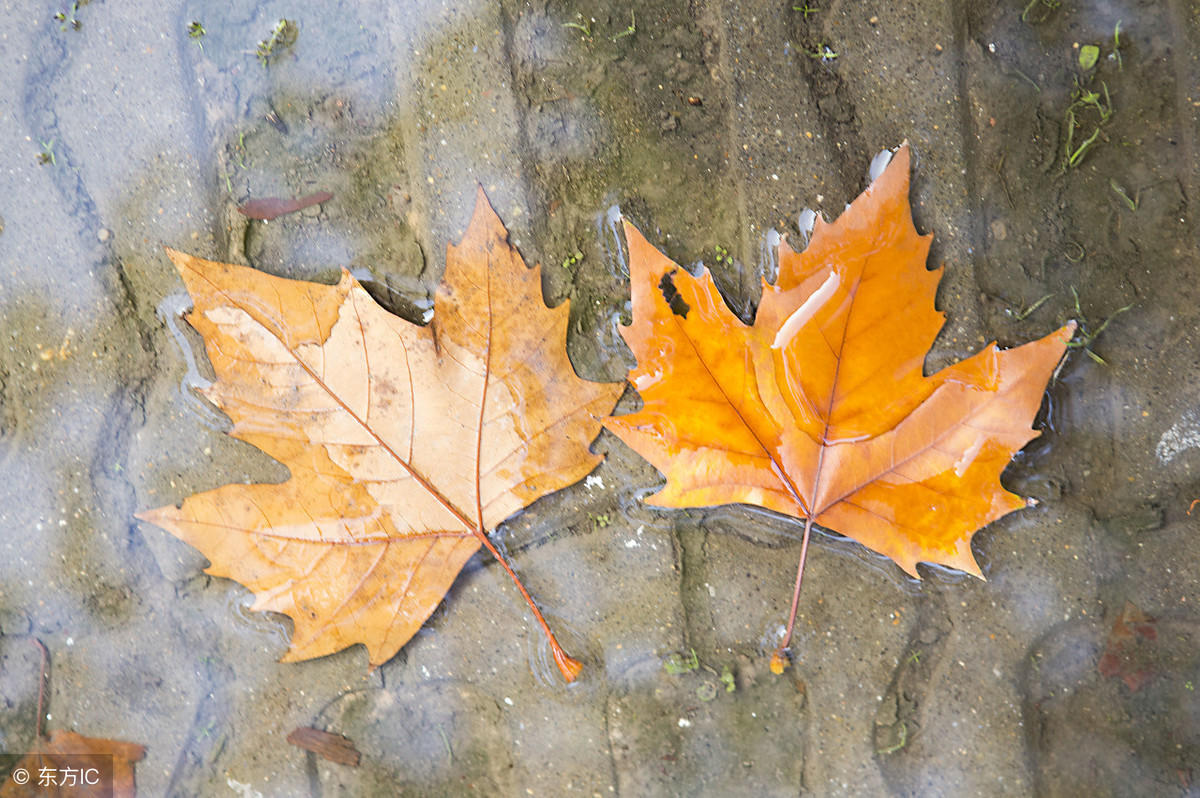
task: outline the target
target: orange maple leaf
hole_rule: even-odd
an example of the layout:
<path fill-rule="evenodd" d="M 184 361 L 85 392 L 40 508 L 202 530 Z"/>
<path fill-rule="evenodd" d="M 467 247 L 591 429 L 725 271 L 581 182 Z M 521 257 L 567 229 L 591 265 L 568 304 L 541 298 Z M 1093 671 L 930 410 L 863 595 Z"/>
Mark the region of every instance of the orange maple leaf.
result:
<path fill-rule="evenodd" d="M 106 739 L 85 737 L 71 731 L 59 730 L 51 733 L 48 738 L 39 738 L 33 750 L 19 760 L 0 789 L 0 798 L 89 798 L 102 795 L 114 798 L 133 798 L 136 794 L 134 764 L 144 758 L 145 749 L 142 745 Z"/>
<path fill-rule="evenodd" d="M 565 351 L 568 304 L 549 310 L 542 299 L 539 269 L 527 269 L 480 189 L 474 216 L 459 246 L 450 246 L 430 325 L 417 326 L 383 311 L 347 271 L 335 287 L 281 279 L 247 268 L 204 260 L 168 250 L 195 302 L 187 321 L 203 336 L 217 381 L 202 393 L 233 420 L 231 435 L 252 444 L 290 468 L 292 477 L 282 484 L 230 485 L 190 497 L 181 504 L 138 513 L 201 550 L 213 562 L 207 573 L 240 581 L 256 594 L 253 609 L 286 613 L 296 624 L 285 662 L 318 657 L 360 642 L 367 647 L 372 668 L 388 660 L 411 638 L 437 606 L 466 562 L 483 544 L 501 561 L 531 606 L 568 681 L 581 668 L 558 645 L 529 596 L 486 533 L 533 500 L 580 480 L 603 459 L 588 450 L 623 386 L 585 381 L 576 375 Z"/>
<path fill-rule="evenodd" d="M 633 320 L 621 333 L 639 361 L 629 378 L 645 403 L 640 411 L 606 420 L 605 425 L 666 475 L 666 485 L 648 501 L 661 507 L 699 507 L 745 502 L 806 520 L 791 618 L 771 666 L 780 671 L 795 617 L 804 560 L 812 524 L 840 532 L 889 557 L 915 577 L 918 561 L 937 563 L 982 576 L 969 545 L 975 530 L 1027 503 L 1002 487 L 998 478 L 1014 453 L 1039 433 L 1030 429 L 1045 387 L 1074 330 L 1073 322 L 1040 340 L 1005 352 L 992 345 L 965 361 L 926 377 L 922 363 L 945 319 L 933 305 L 941 270 L 924 267 L 932 236 L 916 234 L 908 200 L 909 151 L 902 146 L 881 176 L 831 225 L 818 218 L 809 246 L 800 254 L 780 244 L 776 283 L 766 284 L 753 326 L 746 326 L 725 306 L 707 269 L 693 277 L 655 249 L 631 224 L 624 224 L 630 255 Z"/>

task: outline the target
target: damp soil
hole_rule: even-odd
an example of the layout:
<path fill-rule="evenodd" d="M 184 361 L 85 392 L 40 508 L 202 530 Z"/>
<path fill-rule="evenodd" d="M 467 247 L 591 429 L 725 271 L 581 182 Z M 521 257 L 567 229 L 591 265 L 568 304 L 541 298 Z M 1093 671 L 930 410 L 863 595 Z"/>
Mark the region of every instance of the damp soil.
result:
<path fill-rule="evenodd" d="M 1017 3 L 517 2 L 437 4 L 220 3 L 73 3 L 78 29 L 21 3 L 0 3 L 0 142 L 0 543 L 0 750 L 10 763 L 35 741 L 41 640 L 50 653 L 42 727 L 147 744 L 136 778 L 144 795 L 1029 795 L 1194 794 L 1200 771 L 1196 519 L 1187 509 L 1200 494 L 1200 224 L 1190 205 L 1200 197 L 1200 15 L 1187 0 Z M 973 542 L 987 581 L 926 569 L 918 582 L 846 538 L 822 533 L 811 550 L 790 669 L 778 678 L 765 665 L 788 607 L 802 529 L 794 522 L 745 507 L 663 512 L 642 503 L 662 477 L 607 433 L 593 444 L 606 458 L 589 480 L 540 500 L 494 533 L 586 676 L 570 688 L 556 681 L 543 638 L 504 572 L 484 556 L 473 559 L 423 630 L 391 661 L 371 672 L 361 646 L 307 663 L 279 664 L 292 627 L 285 617 L 253 612 L 245 587 L 203 575 L 204 557 L 132 513 L 233 481 L 282 481 L 287 469 L 224 434 L 229 423 L 195 392 L 211 374 L 195 334 L 178 318 L 188 301 L 162 247 L 325 283 L 349 267 L 384 307 L 418 324 L 429 312 L 448 243 L 459 239 L 481 184 L 527 262 L 540 264 L 547 303 L 571 302 L 570 354 L 580 376 L 615 381 L 633 362 L 617 331 L 628 318 L 628 273 L 617 219 L 622 213 L 683 268 L 706 264 L 735 313 L 752 319 L 775 233 L 802 242 L 797 217 L 806 206 L 831 218 L 864 187 L 871 157 L 906 140 L 913 149 L 912 199 L 918 230 L 935 234 L 930 266 L 946 266 L 938 302 L 949 318 L 927 367 L 962 359 L 992 340 L 1015 346 L 1076 318 L 1084 333 L 1048 390 L 1037 437 L 1005 473 L 1005 484 L 1038 504 L 986 527 Z M 300 725 L 345 734 L 363 755 L 358 768 L 330 763 L 285 742 Z M 267 222 L 236 213 L 241 203 L 324 193 L 333 198 Z M 1129 602 L 1153 627 L 1105 661 Z M 260 62 L 254 53 L 282 16 L 296 21 L 299 35 Z"/>

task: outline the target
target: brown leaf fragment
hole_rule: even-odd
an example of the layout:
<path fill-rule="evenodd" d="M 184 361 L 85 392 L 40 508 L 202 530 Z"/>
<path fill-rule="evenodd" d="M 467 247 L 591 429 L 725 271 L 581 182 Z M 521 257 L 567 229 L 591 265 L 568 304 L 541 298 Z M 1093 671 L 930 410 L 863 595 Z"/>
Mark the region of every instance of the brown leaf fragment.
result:
<path fill-rule="evenodd" d="M 287 742 L 302 749 L 315 753 L 332 762 L 356 768 L 360 763 L 361 755 L 352 741 L 342 735 L 309 727 L 298 727 L 287 736 Z"/>
<path fill-rule="evenodd" d="M 33 749 L 18 762 L 0 790 L 0 798 L 98 798 L 102 796 L 116 798 L 135 798 L 134 764 L 144 758 L 146 749 L 142 745 L 105 739 L 84 737 L 74 732 L 62 730 L 51 733 L 48 738 L 40 739 Z M 20 771 L 29 777 L 24 784 L 18 784 Z"/>
<path fill-rule="evenodd" d="M 1148 684 L 1153 679 L 1155 672 L 1152 663 L 1154 652 L 1152 644 L 1157 640 L 1157 622 L 1155 618 L 1146 614 L 1128 600 L 1121 614 L 1117 617 L 1109 634 L 1104 652 L 1096 667 L 1102 676 L 1120 678 L 1131 692 L 1137 692 Z"/>
<path fill-rule="evenodd" d="M 333 198 L 333 193 L 326 191 L 320 191 L 298 199 L 291 199 L 275 197 L 261 198 L 249 201 L 237 208 L 238 212 L 249 218 L 259 220 L 272 220 L 280 216 L 298 211 L 308 207 L 326 202 Z"/>

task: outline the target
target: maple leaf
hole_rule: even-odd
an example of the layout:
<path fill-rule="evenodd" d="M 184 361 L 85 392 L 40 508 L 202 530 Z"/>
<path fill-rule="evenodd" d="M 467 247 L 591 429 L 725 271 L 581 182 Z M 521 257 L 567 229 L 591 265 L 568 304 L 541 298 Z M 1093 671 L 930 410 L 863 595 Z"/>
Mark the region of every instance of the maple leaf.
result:
<path fill-rule="evenodd" d="M 1045 387 L 1074 330 L 1073 322 L 1038 341 L 1003 352 L 993 344 L 971 358 L 926 377 L 923 362 L 945 319 L 933 305 L 941 270 L 924 267 L 932 236 L 916 234 L 908 201 L 909 150 L 905 144 L 871 186 L 831 225 L 818 217 L 809 246 L 800 254 L 780 243 L 776 283 L 766 283 L 753 325 L 746 326 L 727 308 L 705 268 L 693 277 L 659 252 L 628 222 L 624 226 L 630 254 L 632 322 L 620 331 L 639 362 L 628 378 L 645 402 L 639 411 L 606 420 L 604 425 L 664 473 L 667 484 L 648 501 L 661 507 L 700 507 L 743 502 L 806 520 L 790 620 L 771 667 L 781 672 L 794 620 L 811 527 L 815 525 L 842 533 L 887 556 L 915 577 L 918 561 L 937 563 L 982 576 L 969 545 L 975 530 L 1027 503 L 1001 486 L 999 477 L 1014 453 L 1039 433 L 1030 429 Z"/>
<path fill-rule="evenodd" d="M 87 798 L 102 796 L 117 798 L 133 798 L 136 794 L 134 764 L 144 757 L 146 749 L 142 745 L 105 739 L 84 737 L 72 731 L 59 730 L 51 733 L 48 738 L 39 738 L 33 749 L 18 761 L 0 791 L 0 798 Z"/>
<path fill-rule="evenodd" d="M 233 420 L 230 434 L 257 447 L 290 468 L 291 478 L 282 484 L 229 485 L 187 498 L 183 503 L 137 514 L 202 550 L 212 563 L 207 573 L 236 580 L 255 592 L 254 610 L 286 613 L 296 624 L 285 662 L 323 656 L 359 642 L 367 647 L 372 668 L 390 659 L 421 627 L 480 544 L 489 548 L 513 578 L 549 638 L 556 661 L 569 681 L 582 667 L 563 653 L 527 592 L 486 535 L 502 521 L 538 498 L 580 480 L 603 459 L 588 450 L 623 386 L 585 381 L 576 375 L 564 349 L 569 307 L 545 308 L 538 269 L 527 269 L 480 188 L 473 218 L 459 246 L 450 246 L 431 324 L 418 326 L 384 312 L 347 271 L 336 286 L 286 280 L 235 265 L 212 262 L 168 250 L 195 302 L 187 320 L 203 337 L 217 380 L 202 393 Z"/>

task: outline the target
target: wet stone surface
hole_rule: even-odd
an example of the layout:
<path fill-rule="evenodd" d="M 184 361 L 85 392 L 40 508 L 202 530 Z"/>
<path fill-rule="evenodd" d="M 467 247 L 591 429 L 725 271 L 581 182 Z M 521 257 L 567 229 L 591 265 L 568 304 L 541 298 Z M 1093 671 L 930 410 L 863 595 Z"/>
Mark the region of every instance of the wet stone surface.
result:
<path fill-rule="evenodd" d="M 777 679 L 764 668 L 753 668 L 746 658 L 740 680 L 733 672 L 737 658 L 731 658 L 718 669 L 706 662 L 685 673 L 668 674 L 658 659 L 640 663 L 615 681 L 607 703 L 607 723 L 618 789 L 622 794 L 683 796 L 734 790 L 737 794 L 794 795 L 803 790 L 806 733 L 804 684 L 791 678 Z M 730 692 L 720 678 L 729 669 Z M 772 746 L 761 746 L 762 738 L 772 738 Z"/>
<path fill-rule="evenodd" d="M 1129 794 L 1148 790 L 1188 794 L 1200 742 L 1195 723 L 1200 701 L 1196 696 L 1195 679 L 1199 666 L 1196 643 L 1200 628 L 1191 617 L 1153 619 L 1148 634 L 1135 636 L 1118 656 L 1124 661 L 1110 669 L 1105 667 L 1104 656 L 1114 650 L 1111 628 L 1087 621 L 1066 622 L 1054 628 L 1033 648 L 1025 678 L 1025 714 L 1029 721 L 1029 741 L 1037 766 L 1039 792 L 1048 796 L 1073 795 L 1084 791 L 1100 794 Z"/>
<path fill-rule="evenodd" d="M 136 778 L 142 795 L 951 795 L 1194 794 L 1199 776 L 1196 517 L 1186 510 L 1200 494 L 1200 226 L 1193 207 L 1200 194 L 1200 18 L 1187 0 L 1012 4 L 934 0 L 912 4 L 713 2 L 514 2 L 354 4 L 87 3 L 77 8 L 77 31 L 25 3 L 0 3 L 0 427 L 0 753 L 21 754 L 34 742 L 42 641 L 50 653 L 42 727 L 147 744 Z M 212 375 L 197 337 L 178 317 L 189 302 L 162 247 L 326 283 L 349 267 L 388 310 L 420 322 L 482 185 L 528 263 L 540 263 L 547 302 L 572 301 L 568 350 L 581 377 L 619 381 L 632 360 L 617 331 L 629 314 L 628 271 L 615 207 L 682 266 L 704 262 L 736 313 L 753 318 L 772 228 L 799 246 L 798 214 L 807 206 L 830 218 L 863 189 L 872 156 L 907 139 L 913 149 L 912 200 L 918 231 L 935 233 L 930 266 L 946 265 L 938 301 L 948 320 L 927 364 L 933 370 L 992 341 L 1015 346 L 1077 318 L 1084 333 L 1047 393 L 1043 431 L 1005 473 L 1006 486 L 1039 502 L 984 529 L 974 546 L 987 582 L 929 569 L 918 582 L 843 537 L 819 535 L 811 548 L 790 670 L 777 678 L 765 665 L 788 610 L 802 530 L 797 523 L 743 507 L 663 512 L 641 502 L 662 478 L 609 434 L 594 444 L 607 458 L 589 480 L 538 501 L 494 533 L 565 645 L 587 668 L 579 684 L 563 685 L 532 616 L 502 570 L 485 556 L 474 558 L 423 630 L 391 661 L 371 672 L 361 646 L 312 662 L 280 664 L 292 627 L 285 617 L 253 612 L 243 586 L 203 575 L 204 557 L 131 514 L 230 482 L 283 481 L 284 467 L 224 434 L 229 423 L 195 392 Z M 358 769 L 328 762 L 285 742 L 299 725 L 345 734 L 363 754 Z M 248 200 L 321 192 L 331 200 L 269 222 L 236 212 Z M 1102 665 L 1127 601 L 1154 620 L 1153 629 Z M 253 52 L 283 15 L 298 23 L 297 41 L 260 65 Z M 1100 48 L 1095 67 L 1079 65 L 1086 45 Z"/>

